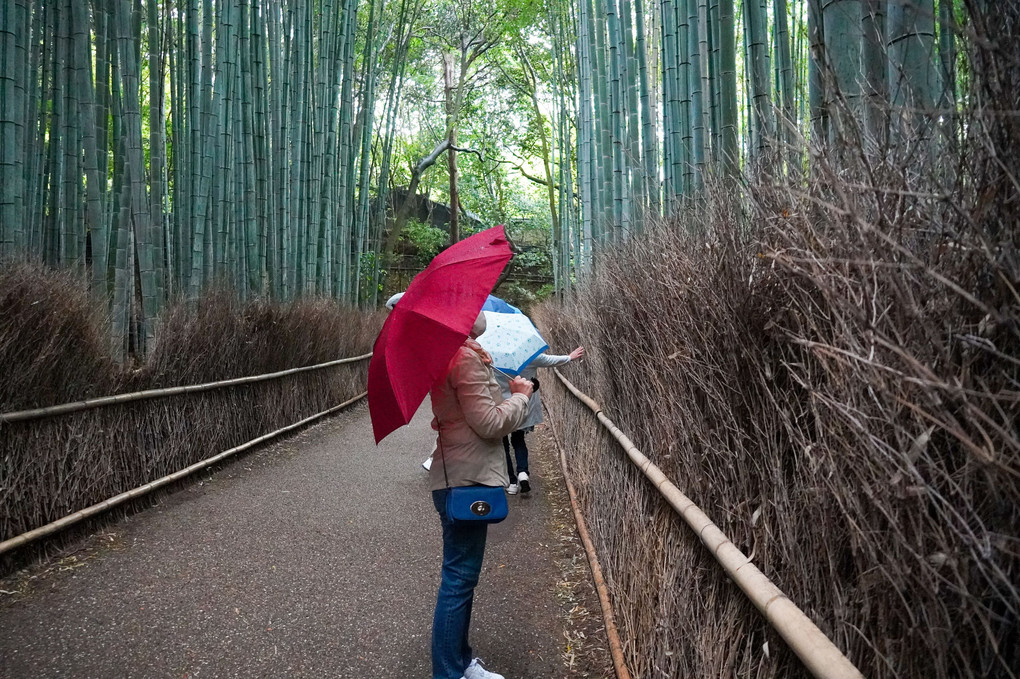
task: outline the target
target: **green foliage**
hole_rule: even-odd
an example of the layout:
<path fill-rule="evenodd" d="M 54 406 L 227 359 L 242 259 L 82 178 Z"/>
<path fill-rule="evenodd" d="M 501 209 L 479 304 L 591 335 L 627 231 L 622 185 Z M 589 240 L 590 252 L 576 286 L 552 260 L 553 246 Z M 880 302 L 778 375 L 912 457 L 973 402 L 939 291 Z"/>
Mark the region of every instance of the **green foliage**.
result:
<path fill-rule="evenodd" d="M 515 254 L 514 261 L 514 265 L 522 269 L 538 271 L 549 271 L 551 274 L 551 263 L 548 251 L 544 250 L 529 250 Z"/>
<path fill-rule="evenodd" d="M 374 283 L 375 279 L 374 271 L 377 263 L 381 265 L 381 259 L 377 252 L 370 251 L 361 254 L 361 276 L 359 281 L 360 291 L 360 299 L 365 300 L 371 300 L 373 296 L 373 284 L 377 288 L 377 292 L 381 294 L 383 291 L 383 284 L 382 282 L 385 278 L 386 270 L 380 269 L 379 283 Z"/>
<path fill-rule="evenodd" d="M 447 242 L 449 237 L 443 230 L 415 220 L 409 220 L 401 237 L 402 240 L 414 246 L 415 250 L 415 260 L 417 265 L 423 268 L 433 259 Z"/>
<path fill-rule="evenodd" d="M 553 292 L 553 285 L 544 285 L 535 290 L 515 281 L 507 281 L 494 294 L 520 309 L 525 313 L 529 313 L 532 307 L 550 297 Z"/>

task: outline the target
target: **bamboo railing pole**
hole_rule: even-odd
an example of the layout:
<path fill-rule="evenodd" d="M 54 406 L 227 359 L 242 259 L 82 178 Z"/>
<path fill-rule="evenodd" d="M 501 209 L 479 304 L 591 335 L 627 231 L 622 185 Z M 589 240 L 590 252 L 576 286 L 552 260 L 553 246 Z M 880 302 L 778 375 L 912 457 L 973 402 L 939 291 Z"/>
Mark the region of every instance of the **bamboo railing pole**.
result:
<path fill-rule="evenodd" d="M 364 392 L 359 395 L 338 405 L 297 422 L 254 439 L 166 476 L 123 493 L 52 522 L 21 534 L 0 543 L 0 555 L 108 510 L 129 500 L 139 497 L 259 444 L 267 440 L 296 429 L 357 402 L 366 396 L 368 392 Z"/>
<path fill-rule="evenodd" d="M 564 377 L 558 369 L 553 370 L 566 388 L 593 411 L 597 418 L 622 446 L 629 457 L 696 533 L 727 573 L 776 630 L 814 676 L 825 679 L 863 679 L 863 675 L 804 613 L 744 555 L 695 503 L 684 495 L 633 443 L 604 413 L 595 401 L 581 392 Z"/>
<path fill-rule="evenodd" d="M 151 390 L 98 398 L 35 409 L 0 414 L 0 423 L 22 421 L 60 415 L 105 406 L 174 395 L 193 393 L 269 380 L 304 372 L 321 369 L 347 363 L 360 362 L 373 356 L 369 353 L 355 357 L 341 359 L 311 366 L 307 366 L 271 373 L 202 384 Z"/>
<path fill-rule="evenodd" d="M 553 436 L 558 449 L 562 472 L 580 538 L 584 547 L 603 613 L 609 647 L 617 679 L 631 679 L 631 675 L 625 663 L 622 644 L 615 621 L 615 617 L 604 577 L 598 557 L 579 506 L 575 489 L 567 466 L 565 452 L 560 443 L 551 417 L 549 421 Z"/>

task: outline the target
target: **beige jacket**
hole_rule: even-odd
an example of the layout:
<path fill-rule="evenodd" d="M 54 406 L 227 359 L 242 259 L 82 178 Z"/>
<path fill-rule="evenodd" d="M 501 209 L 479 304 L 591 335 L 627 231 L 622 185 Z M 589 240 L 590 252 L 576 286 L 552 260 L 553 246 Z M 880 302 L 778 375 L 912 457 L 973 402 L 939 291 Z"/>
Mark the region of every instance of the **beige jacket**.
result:
<path fill-rule="evenodd" d="M 430 490 L 477 484 L 492 486 L 504 486 L 509 482 L 501 438 L 520 427 L 528 413 L 528 398 L 521 394 L 515 394 L 505 401 L 491 370 L 482 359 L 483 350 L 470 340 L 459 348 L 451 362 L 447 377 L 431 389 L 431 400 L 434 417 L 432 425 L 439 433 L 437 447 L 430 473 Z"/>

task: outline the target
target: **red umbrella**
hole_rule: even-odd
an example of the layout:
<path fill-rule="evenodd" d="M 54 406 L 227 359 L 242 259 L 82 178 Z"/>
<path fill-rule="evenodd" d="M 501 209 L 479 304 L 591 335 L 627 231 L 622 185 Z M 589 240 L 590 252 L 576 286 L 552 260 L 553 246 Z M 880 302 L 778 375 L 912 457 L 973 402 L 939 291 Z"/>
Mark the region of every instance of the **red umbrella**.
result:
<path fill-rule="evenodd" d="M 512 254 L 501 225 L 478 233 L 451 246 L 435 257 L 426 269 L 416 276 L 385 322 L 375 344 L 368 375 L 368 400 L 375 438 L 377 443 L 394 430 L 408 423 L 434 384 L 445 376 L 450 361 L 467 336 L 487 297 Z"/>

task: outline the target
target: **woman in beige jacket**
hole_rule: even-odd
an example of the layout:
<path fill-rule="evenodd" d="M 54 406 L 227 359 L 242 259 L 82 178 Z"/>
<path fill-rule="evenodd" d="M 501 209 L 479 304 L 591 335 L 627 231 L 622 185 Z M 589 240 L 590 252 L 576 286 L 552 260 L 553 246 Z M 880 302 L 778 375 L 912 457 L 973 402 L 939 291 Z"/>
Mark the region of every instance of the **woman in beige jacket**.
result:
<path fill-rule="evenodd" d="M 504 486 L 507 478 L 501 438 L 520 427 L 527 415 L 532 386 L 529 381 L 517 377 L 510 384 L 510 397 L 505 400 L 489 366 L 489 355 L 474 341 L 485 329 L 484 316 L 480 313 L 470 335 L 450 362 L 447 376 L 431 390 L 434 429 L 438 432 L 436 458 L 430 470 L 430 486 L 443 531 L 443 562 L 432 633 L 432 655 L 433 679 L 503 679 L 502 675 L 487 671 L 472 653 L 468 640 L 473 595 L 483 560 L 488 524 L 481 522 L 453 523 L 445 513 L 448 488 L 473 485 Z"/>

